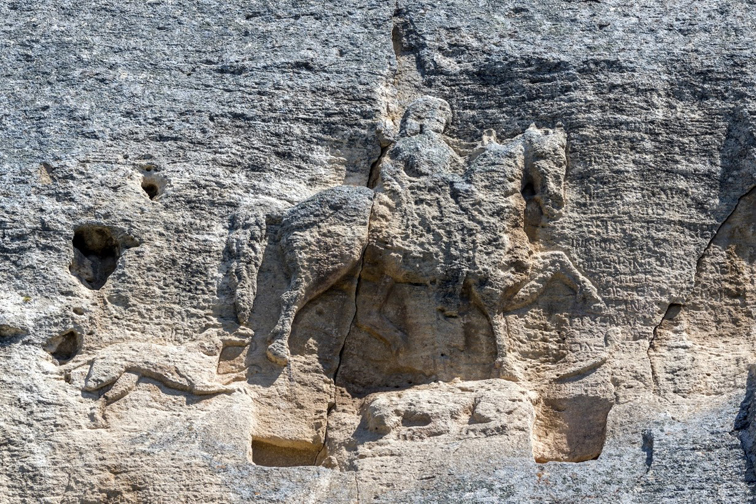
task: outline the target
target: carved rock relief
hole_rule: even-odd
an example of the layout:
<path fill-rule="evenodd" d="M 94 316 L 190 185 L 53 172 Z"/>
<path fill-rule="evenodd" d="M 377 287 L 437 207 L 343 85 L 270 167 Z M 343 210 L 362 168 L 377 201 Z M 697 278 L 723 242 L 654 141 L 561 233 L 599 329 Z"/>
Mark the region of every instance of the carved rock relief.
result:
<path fill-rule="evenodd" d="M 321 193 L 291 209 L 284 217 L 280 240 L 290 277 L 289 286 L 281 298 L 281 314 L 271 334 L 267 357 L 283 366 L 289 361 L 288 340 L 295 315 L 306 303 L 324 291 L 362 260 L 356 325 L 383 342 L 397 355 L 408 345 L 408 335 L 380 312 L 395 284 L 425 285 L 434 291 L 435 305 L 428 307 L 452 318 L 458 315 L 461 293 L 467 287 L 471 301 L 486 315 L 496 342 L 496 365 L 503 377 L 517 380 L 517 374 L 507 356 L 508 340 L 503 313 L 531 304 L 554 278 L 571 287 L 589 309 L 600 309 L 602 304 L 593 285 L 575 268 L 565 254 L 559 251 L 539 252 L 533 249 L 524 230 L 525 198 L 521 191 L 529 186 L 544 218 L 556 218 L 564 205 L 563 186 L 566 167 L 566 138 L 562 130 L 540 130 L 532 126 L 525 133 L 505 145 L 498 144 L 491 133 L 465 161 L 446 142 L 443 132 L 452 115 L 448 103 L 427 96 L 411 104 L 404 117 L 399 139 L 383 162 L 375 194 L 363 188 L 337 188 Z"/>
<path fill-rule="evenodd" d="M 193 395 L 221 394 L 246 386 L 255 392 L 258 412 L 252 437 L 252 460 L 263 465 L 299 465 L 316 463 L 347 468 L 349 463 L 333 457 L 352 457 L 354 438 L 339 445 L 334 384 L 346 390 L 359 405 L 354 415 L 378 436 L 395 435 L 399 424 L 410 429 L 401 438 L 504 435 L 507 427 L 487 428 L 501 422 L 497 394 L 511 395 L 516 389 L 517 429 L 531 432 L 527 446 L 538 460 L 587 460 L 600 454 L 613 395 L 606 363 L 612 351 L 612 338 L 598 319 L 604 307 L 596 289 L 563 252 L 539 240 L 539 229 L 559 218 L 565 206 L 566 136 L 562 129 L 529 128 L 521 135 L 501 144 L 489 130 L 477 144 L 465 144 L 443 135 L 452 117 L 448 103 L 428 96 L 411 103 L 402 119 L 398 140 L 385 153 L 374 176 L 375 188 L 343 186 L 331 188 L 285 210 L 276 205 L 235 214 L 225 252 L 237 322 L 255 330 L 249 342 L 213 343 L 213 350 L 127 343 L 100 350 L 95 356 L 79 356 L 65 367 L 68 377 L 85 391 L 100 394 L 91 416 L 96 426 L 106 426 L 106 407 L 127 395 L 144 376 Z M 455 393 L 454 409 L 441 411 L 426 400 L 394 419 L 406 400 L 398 396 L 374 396 L 387 388 L 407 388 L 439 381 L 492 379 L 502 379 L 503 392 Z M 464 427 L 465 422 L 488 427 Z"/>
<path fill-rule="evenodd" d="M 402 388 L 438 380 L 499 378 L 526 382 L 526 387 L 543 391 L 546 383 L 559 395 L 576 388 L 571 382 L 598 369 L 607 361 L 606 329 L 594 325 L 604 306 L 595 288 L 562 251 L 552 250 L 537 242 L 538 228 L 558 219 L 565 205 L 566 139 L 564 131 L 530 127 L 523 135 L 501 144 L 490 131 L 478 144 L 463 147 L 443 134 L 452 116 L 448 103 L 428 96 L 414 102 L 405 113 L 397 141 L 386 152 L 379 165 L 375 188 L 338 187 L 324 191 L 278 215 L 252 216 L 240 228 L 250 227 L 276 249 L 285 270 L 278 318 L 268 334 L 267 359 L 276 365 L 292 367 L 290 338 L 299 321 L 299 313 L 338 283 L 356 277 L 355 310 L 350 321 L 333 379 L 358 396 L 383 388 Z M 604 426 L 613 398 L 607 375 L 599 373 L 575 408 L 581 410 L 596 402 L 597 444 L 585 453 L 574 447 L 553 455 L 557 459 L 587 459 L 599 455 Z M 249 299 L 255 299 L 252 280 L 274 250 L 253 254 L 255 261 L 238 261 L 242 272 L 236 295 L 239 323 L 249 321 Z M 547 414 L 562 404 L 536 399 L 537 407 Z M 570 430 L 570 423 L 557 413 L 553 415 L 562 430 Z M 531 364 L 545 361 L 545 370 Z"/>
<path fill-rule="evenodd" d="M 199 343 L 177 346 L 135 342 L 113 344 L 98 352 L 93 356 L 78 356 L 62 368 L 68 382 L 74 384 L 84 392 L 95 393 L 99 396 L 90 414 L 94 427 L 107 427 L 106 410 L 107 406 L 121 399 L 134 389 L 141 378 L 152 379 L 171 389 L 195 395 L 210 395 L 234 392 L 234 386 L 224 383 L 223 376 L 216 373 L 220 343 L 209 344 Z"/>

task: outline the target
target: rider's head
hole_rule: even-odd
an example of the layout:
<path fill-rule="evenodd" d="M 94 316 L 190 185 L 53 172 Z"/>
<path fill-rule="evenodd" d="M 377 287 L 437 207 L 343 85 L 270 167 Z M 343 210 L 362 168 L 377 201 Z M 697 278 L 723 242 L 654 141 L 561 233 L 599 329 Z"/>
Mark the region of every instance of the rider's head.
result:
<path fill-rule="evenodd" d="M 445 100 L 428 96 L 424 96 L 411 103 L 405 112 L 402 121 L 400 131 L 400 136 L 413 136 L 425 132 L 432 131 L 438 133 L 442 133 L 451 120 L 452 116 L 451 108 Z"/>

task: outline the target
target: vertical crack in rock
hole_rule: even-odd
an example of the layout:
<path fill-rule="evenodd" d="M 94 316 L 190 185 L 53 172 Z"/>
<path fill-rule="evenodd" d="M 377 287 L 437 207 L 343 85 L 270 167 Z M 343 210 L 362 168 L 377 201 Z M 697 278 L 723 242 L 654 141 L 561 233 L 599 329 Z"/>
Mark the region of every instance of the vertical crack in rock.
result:
<path fill-rule="evenodd" d="M 658 393 L 659 384 L 658 381 L 658 372 L 654 364 L 651 354 L 656 348 L 655 346 L 658 332 L 663 323 L 668 320 L 672 320 L 677 316 L 688 301 L 689 292 L 685 297 L 685 302 L 681 303 L 672 302 L 668 306 L 659 323 L 654 327 L 646 354 L 651 368 L 654 389 L 654 393 Z M 712 246 L 716 240 L 721 230 L 736 213 L 742 201 L 756 191 L 756 186 L 752 186 L 751 188 L 739 197 L 736 203 L 726 217 L 720 224 L 712 235 L 696 262 L 696 267 L 694 275 L 694 283 L 691 290 L 695 287 L 695 279 L 697 279 L 701 270 L 703 260 L 708 254 Z"/>
<path fill-rule="evenodd" d="M 358 473 L 355 470 L 354 474 L 355 484 L 357 495 L 357 504 L 359 504 L 362 502 L 360 497 L 361 493 L 360 489 Z"/>
<path fill-rule="evenodd" d="M 650 353 L 656 349 L 655 344 L 657 333 L 664 321 L 673 320 L 680 312 L 684 305 L 677 303 L 670 303 L 667 308 L 660 322 L 654 327 L 646 354 L 650 364 L 652 376 L 653 388 L 653 392 L 657 394 L 659 387 L 659 376 Z"/>
<path fill-rule="evenodd" d="M 654 436 L 653 431 L 649 430 L 644 430 L 642 433 L 642 442 L 641 449 L 646 455 L 645 463 L 646 467 L 646 474 L 650 471 L 653 461 L 654 451 Z"/>
<path fill-rule="evenodd" d="M 357 279 L 357 283 L 354 293 L 354 313 L 339 351 L 338 363 L 334 372 L 333 379 L 334 388 L 333 393 L 332 402 L 328 407 L 326 415 L 326 425 L 323 440 L 323 445 L 317 453 L 314 462 L 316 466 L 322 455 L 327 450 L 328 432 L 328 423 L 331 413 L 336 409 L 336 396 L 337 378 L 343 361 L 343 357 L 346 346 L 347 340 L 356 324 L 357 319 L 358 299 L 362 281 L 362 272 L 364 265 L 365 257 L 365 253 L 367 246 L 367 239 L 370 235 L 370 230 L 372 219 L 369 219 L 366 234 L 366 245 L 362 250 L 358 268 L 356 273 Z M 369 214 L 372 218 L 374 199 Z M 380 162 L 383 156 L 383 151 L 382 155 L 374 165 Z M 371 176 L 372 172 L 373 167 L 371 167 Z"/>
<path fill-rule="evenodd" d="M 380 166 L 387 153 L 389 149 L 390 144 L 385 145 L 381 145 L 380 153 L 376 160 L 371 164 L 368 178 L 368 182 L 367 187 L 374 190 L 378 182 L 378 178 L 380 177 Z"/>
<path fill-rule="evenodd" d="M 401 26 L 403 20 L 400 16 L 400 8 L 397 0 L 395 4 L 391 20 L 391 27 L 390 39 L 393 51 L 395 68 L 392 76 L 387 74 L 385 81 L 385 88 L 380 94 L 381 107 L 378 114 L 380 118 L 379 125 L 376 130 L 376 138 L 380 153 L 370 165 L 367 181 L 367 187 L 373 190 L 376 186 L 380 175 L 380 166 L 395 138 L 395 132 L 398 125 L 394 122 L 399 113 L 399 107 L 406 104 L 401 98 L 400 85 L 403 80 L 403 62 L 402 55 L 404 51 L 402 41 L 404 36 Z"/>
<path fill-rule="evenodd" d="M 395 4 L 395 8 L 392 19 L 393 23 L 391 39 L 397 65 L 397 71 L 402 51 L 402 32 L 400 26 L 400 21 L 401 21 L 399 4 L 398 0 Z"/>
<path fill-rule="evenodd" d="M 316 453 L 312 465 L 317 466 L 320 460 L 322 462 L 321 458 L 323 454 L 327 452 L 328 432 L 328 420 L 330 417 L 331 413 L 335 408 L 336 393 L 335 390 L 335 381 L 334 384 L 334 392 L 333 396 L 332 403 L 328 405 L 326 416 L 326 422 L 324 435 L 323 439 L 323 443 L 320 449 Z"/>
<path fill-rule="evenodd" d="M 354 312 L 352 320 L 350 323 L 349 328 L 339 351 L 339 362 L 334 373 L 333 381 L 335 385 L 337 379 L 338 373 L 342 364 L 344 351 L 346 347 L 346 342 L 349 336 L 356 324 L 357 319 L 358 301 L 360 291 L 362 282 L 362 272 L 364 265 L 364 261 L 365 249 L 363 249 L 357 274 L 357 283 L 354 296 Z M 369 233 L 369 225 L 368 227 L 368 235 Z"/>
<path fill-rule="evenodd" d="M 402 17 L 402 11 L 397 0 L 394 5 L 390 38 L 395 60 L 396 68 L 393 79 L 389 84 L 391 90 L 387 98 L 386 111 L 390 117 L 395 110 L 397 105 L 406 106 L 406 102 L 412 99 L 416 93 L 420 83 L 420 75 L 418 71 L 417 54 L 405 45 L 404 41 L 406 33 L 402 26 L 408 22 Z M 362 282 L 362 274 L 365 258 L 365 248 L 363 248 L 357 273 L 357 283 L 354 296 L 354 314 L 339 352 L 338 362 L 333 377 L 334 388 L 332 402 L 327 411 L 323 445 L 315 457 L 315 465 L 320 460 L 327 448 L 328 434 L 328 419 L 336 407 L 336 385 L 340 369 L 342 364 L 347 341 L 355 326 L 357 321 L 358 300 Z M 374 189 L 378 183 L 381 165 L 393 142 L 393 138 L 386 138 L 386 136 L 379 136 L 380 153 L 370 166 L 367 183 L 367 188 Z M 408 64 L 412 64 L 417 75 L 408 75 Z M 372 220 L 369 219 L 366 233 L 369 237 Z M 411 93 L 403 89 L 407 86 L 413 88 Z M 369 214 L 372 216 L 372 206 Z M 412 61 L 407 61 L 410 56 Z"/>

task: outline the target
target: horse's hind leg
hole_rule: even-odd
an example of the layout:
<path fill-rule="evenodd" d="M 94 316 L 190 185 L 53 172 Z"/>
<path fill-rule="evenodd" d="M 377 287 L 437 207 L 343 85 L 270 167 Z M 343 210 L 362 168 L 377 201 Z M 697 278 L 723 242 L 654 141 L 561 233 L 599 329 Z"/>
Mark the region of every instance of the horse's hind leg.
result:
<path fill-rule="evenodd" d="M 519 381 L 519 374 L 512 363 L 511 359 L 508 354 L 509 348 L 509 328 L 505 316 L 498 312 L 490 317 L 492 327 L 496 341 L 497 355 L 494 365 L 497 371 L 498 377 L 510 381 Z"/>
<path fill-rule="evenodd" d="M 519 374 L 512 363 L 508 355 L 509 347 L 509 328 L 505 317 L 501 309 L 502 300 L 498 292 L 490 289 L 480 289 L 475 286 L 471 290 L 472 300 L 481 308 L 488 318 L 495 340 L 497 354 L 494 366 L 496 370 L 496 375 L 500 378 L 512 381 L 519 381 Z"/>
<path fill-rule="evenodd" d="M 281 311 L 277 324 L 271 333 L 267 355 L 269 360 L 281 366 L 288 364 L 290 355 L 288 342 L 296 314 L 310 301 L 331 287 L 342 278 L 360 261 L 368 239 L 369 220 L 372 208 L 373 192 L 367 188 L 337 187 L 322 192 L 290 209 L 282 220 L 280 231 L 280 242 L 287 268 L 290 272 L 290 286 L 281 297 Z"/>

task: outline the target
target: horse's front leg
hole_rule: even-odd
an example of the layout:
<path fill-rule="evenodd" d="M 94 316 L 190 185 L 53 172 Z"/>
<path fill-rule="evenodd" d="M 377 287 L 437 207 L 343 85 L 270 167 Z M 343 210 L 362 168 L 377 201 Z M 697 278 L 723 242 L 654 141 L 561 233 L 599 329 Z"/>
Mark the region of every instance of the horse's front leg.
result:
<path fill-rule="evenodd" d="M 568 278 L 580 299 L 588 307 L 588 311 L 598 313 L 602 312 L 606 307 L 596 288 L 585 276 L 581 274 L 564 253 L 559 252 L 555 259 L 560 265 L 560 271 L 564 277 Z"/>
<path fill-rule="evenodd" d="M 509 311 L 521 308 L 535 301 L 543 292 L 550 281 L 556 277 L 576 292 L 579 298 L 588 305 L 590 310 L 600 311 L 605 306 L 596 289 L 575 267 L 564 253 L 560 251 L 553 251 L 537 255 L 531 268 L 532 275 L 519 290 L 509 302 L 506 307 Z"/>

